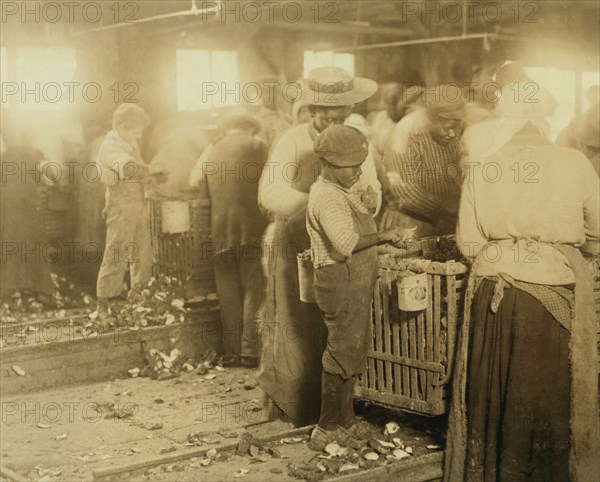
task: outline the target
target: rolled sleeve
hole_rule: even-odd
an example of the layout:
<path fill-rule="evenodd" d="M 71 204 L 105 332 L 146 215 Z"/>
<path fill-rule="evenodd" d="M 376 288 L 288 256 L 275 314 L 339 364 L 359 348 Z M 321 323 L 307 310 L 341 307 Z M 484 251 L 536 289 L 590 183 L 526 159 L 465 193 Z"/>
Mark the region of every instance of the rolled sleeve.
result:
<path fill-rule="evenodd" d="M 112 152 L 101 152 L 98 157 L 96 165 L 97 164 L 100 174 L 100 179 L 104 184 L 113 185 L 125 176 L 125 166 L 134 160 L 130 154 L 124 151 L 112 150 Z"/>
<path fill-rule="evenodd" d="M 107 135 L 99 150 L 96 161 L 100 176 L 100 181 L 108 185 L 113 185 L 132 174 L 131 167 L 126 167 L 132 163 L 136 166 L 141 159 L 135 146 L 129 145 L 119 138 L 115 132 L 111 131 Z M 133 172 L 136 172 L 136 167 L 134 166 Z"/>
<path fill-rule="evenodd" d="M 377 203 L 375 211 L 372 215 L 375 217 L 380 211 L 382 203 L 382 189 L 381 184 L 378 179 L 376 166 L 375 164 L 373 152 L 373 147 L 369 145 L 369 153 L 362 166 L 362 173 L 360 178 L 356 185 L 356 189 L 362 190 L 366 190 L 367 186 L 371 186 L 377 196 Z"/>

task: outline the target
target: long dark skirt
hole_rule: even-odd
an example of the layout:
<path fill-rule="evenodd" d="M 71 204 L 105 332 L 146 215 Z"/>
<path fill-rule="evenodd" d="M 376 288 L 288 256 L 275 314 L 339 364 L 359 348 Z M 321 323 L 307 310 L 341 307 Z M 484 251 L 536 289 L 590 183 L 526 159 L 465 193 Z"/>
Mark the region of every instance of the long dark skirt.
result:
<path fill-rule="evenodd" d="M 302 303 L 299 298 L 298 266 L 296 258 L 297 254 L 310 246 L 310 239 L 306 230 L 305 212 L 303 211 L 287 221 L 277 221 L 273 241 L 274 256 L 270 262 L 267 291 L 261 330 L 262 349 L 260 370 L 257 379 L 261 388 L 269 398 L 296 425 L 301 426 L 316 423 L 319 419 L 321 375 L 322 369 L 321 360 L 327 335 L 318 306 L 313 303 Z"/>
<path fill-rule="evenodd" d="M 474 297 L 471 318 L 467 394 L 468 435 L 466 479 L 470 481 L 568 481 L 570 394 L 569 361 L 569 332 L 555 320 L 538 300 L 521 290 L 512 287 L 504 291 L 504 296 L 495 315 L 489 308 L 494 291 L 494 281 L 484 280 Z"/>

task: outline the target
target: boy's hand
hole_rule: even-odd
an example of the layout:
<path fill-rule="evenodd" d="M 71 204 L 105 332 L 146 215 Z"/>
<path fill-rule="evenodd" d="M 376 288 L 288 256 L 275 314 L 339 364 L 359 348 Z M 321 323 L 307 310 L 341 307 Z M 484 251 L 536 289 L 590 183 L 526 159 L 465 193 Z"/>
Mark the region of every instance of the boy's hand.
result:
<path fill-rule="evenodd" d="M 156 182 L 160 184 L 165 183 L 167 182 L 168 178 L 168 172 L 162 171 L 161 172 L 153 173 L 152 175 L 156 180 Z"/>
<path fill-rule="evenodd" d="M 377 202 L 378 198 L 377 194 L 369 184 L 363 195 L 362 193 L 361 199 L 366 208 L 373 211 L 377 208 Z"/>
<path fill-rule="evenodd" d="M 158 183 L 163 183 L 167 182 L 169 174 L 168 171 L 164 170 L 160 167 L 150 164 L 148 170 L 148 174 L 153 177 L 156 181 Z"/>
<path fill-rule="evenodd" d="M 148 175 L 149 170 L 147 165 L 130 161 L 125 164 L 123 168 L 124 178 L 127 181 L 139 181 L 145 179 Z"/>
<path fill-rule="evenodd" d="M 378 237 L 379 241 L 392 242 L 398 242 L 402 240 L 403 234 L 403 230 L 398 227 L 393 227 L 378 233 Z"/>

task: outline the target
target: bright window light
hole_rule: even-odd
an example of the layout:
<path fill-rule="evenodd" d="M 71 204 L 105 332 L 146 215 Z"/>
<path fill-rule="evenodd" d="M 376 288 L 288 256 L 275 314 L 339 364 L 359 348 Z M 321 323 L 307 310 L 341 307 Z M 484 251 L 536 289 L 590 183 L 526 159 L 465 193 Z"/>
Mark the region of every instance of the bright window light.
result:
<path fill-rule="evenodd" d="M 553 116 L 547 119 L 550 125 L 550 138 L 553 142 L 560 131 L 569 125 L 575 114 L 575 72 L 571 70 L 561 70 L 556 68 L 546 67 L 526 67 L 524 70 L 527 75 L 553 95 L 558 104 Z"/>
<path fill-rule="evenodd" d="M 63 83 L 72 81 L 76 71 L 76 57 L 74 48 L 42 46 L 28 46 L 17 49 L 14 81 L 18 83 L 20 95 L 11 96 L 10 102 L 17 103 L 28 110 L 56 110 L 69 103 L 69 86 Z"/>
<path fill-rule="evenodd" d="M 333 66 L 342 68 L 348 72 L 353 77 L 355 73 L 355 61 L 354 54 L 348 53 L 341 53 L 330 51 L 315 51 L 309 50 L 304 52 L 304 77 L 306 78 L 311 70 L 315 68 L 329 66 Z"/>
<path fill-rule="evenodd" d="M 0 47 L 0 86 L 5 86 L 8 80 L 7 69 L 8 69 L 7 48 L 5 47 Z M 7 97 L 4 107 L 8 108 L 10 104 Z"/>
<path fill-rule="evenodd" d="M 588 98 L 587 94 L 590 87 L 594 86 L 598 87 L 600 84 L 600 72 L 582 72 L 582 91 L 583 95 L 582 100 L 582 111 L 585 112 L 592 106 Z"/>
<path fill-rule="evenodd" d="M 4 83 L 8 80 L 7 73 L 7 48 L 5 47 L 0 47 L 0 82 Z"/>
<path fill-rule="evenodd" d="M 238 76 L 237 51 L 216 51 L 185 49 L 177 49 L 176 56 L 177 102 L 179 111 L 189 111 L 210 109 L 216 107 L 236 105 L 241 102 L 241 95 Z"/>

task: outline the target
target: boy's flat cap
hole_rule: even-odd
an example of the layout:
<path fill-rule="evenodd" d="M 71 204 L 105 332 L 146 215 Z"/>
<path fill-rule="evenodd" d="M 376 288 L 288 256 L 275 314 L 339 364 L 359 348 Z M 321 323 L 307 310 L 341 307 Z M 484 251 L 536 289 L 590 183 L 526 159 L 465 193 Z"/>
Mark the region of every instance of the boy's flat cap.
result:
<path fill-rule="evenodd" d="M 331 164 L 337 167 L 352 167 L 362 164 L 368 155 L 368 143 L 367 139 L 363 133 L 354 127 L 343 125 L 333 125 L 326 128 L 315 141 L 314 146 L 314 152 Z"/>

